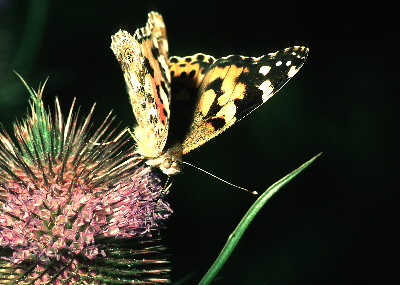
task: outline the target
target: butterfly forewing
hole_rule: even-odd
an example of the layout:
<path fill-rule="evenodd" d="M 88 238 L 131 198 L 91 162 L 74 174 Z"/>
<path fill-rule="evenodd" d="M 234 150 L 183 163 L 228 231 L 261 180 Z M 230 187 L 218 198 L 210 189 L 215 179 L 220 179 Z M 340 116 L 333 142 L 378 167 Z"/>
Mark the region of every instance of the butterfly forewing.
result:
<path fill-rule="evenodd" d="M 161 15 L 152 11 L 148 17 L 148 21 L 145 27 L 136 30 L 133 36 L 125 31 L 121 30 L 112 37 L 112 43 L 111 47 L 119 62 L 122 68 L 127 86 L 132 107 L 137 121 L 137 125 L 134 129 L 134 136 L 138 146 L 138 153 L 146 157 L 157 157 L 162 153 L 167 139 L 170 115 L 170 78 L 168 54 L 168 46 L 165 26 Z"/>
<path fill-rule="evenodd" d="M 308 49 L 304 47 L 297 47 L 297 46 L 256 58 L 233 55 L 216 60 L 208 69 L 199 88 L 192 123 L 183 143 L 183 153 L 186 153 L 194 149 L 203 144 L 210 139 L 216 136 L 250 113 L 265 102 L 283 86 L 301 67 L 307 57 Z"/>

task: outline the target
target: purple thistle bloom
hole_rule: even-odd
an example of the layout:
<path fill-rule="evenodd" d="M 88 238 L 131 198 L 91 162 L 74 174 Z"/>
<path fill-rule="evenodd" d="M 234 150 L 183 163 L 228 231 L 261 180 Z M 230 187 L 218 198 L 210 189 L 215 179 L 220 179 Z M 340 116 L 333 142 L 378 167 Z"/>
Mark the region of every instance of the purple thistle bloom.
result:
<path fill-rule="evenodd" d="M 5 130 L 0 134 L 0 248 L 11 250 L 11 255 L 1 257 L 15 264 L 27 261 L 31 261 L 43 264 L 62 260 L 67 256 L 81 256 L 91 259 L 108 255 L 102 248 L 102 240 L 109 238 L 149 237 L 163 227 L 163 223 L 173 212 L 163 199 L 166 193 L 161 179 L 135 155 L 133 149 L 121 150 L 128 137 L 111 143 L 100 143 L 109 140 L 112 133 L 108 131 L 113 120 L 109 114 L 102 125 L 90 135 L 92 110 L 86 118 L 80 122 L 78 112 L 74 113 L 74 102 L 68 115 L 65 120 L 57 99 L 55 106 L 55 115 L 51 116 L 44 107 L 41 99 L 43 87 L 36 93 L 30 88 L 31 98 L 30 110 L 28 118 L 14 125 L 15 143 Z"/>

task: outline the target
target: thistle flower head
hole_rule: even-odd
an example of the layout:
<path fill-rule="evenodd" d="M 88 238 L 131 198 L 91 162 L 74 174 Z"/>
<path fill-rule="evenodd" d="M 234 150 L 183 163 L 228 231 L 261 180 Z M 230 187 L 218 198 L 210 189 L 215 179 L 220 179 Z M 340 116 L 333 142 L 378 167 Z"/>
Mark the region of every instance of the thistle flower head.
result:
<path fill-rule="evenodd" d="M 95 143 L 111 140 L 110 124 L 114 121 L 109 114 L 99 128 L 90 134 L 93 127 L 91 123 L 92 110 L 86 118 L 80 120 L 79 111 L 75 113 L 74 102 L 68 115 L 63 116 L 58 100 L 55 104 L 55 111 L 53 116 L 44 108 L 42 100 L 43 86 L 37 93 L 28 87 L 31 95 L 30 110 L 26 119 L 16 123 L 14 128 L 15 140 L 4 130 L 0 134 L 0 248 L 9 250 L 11 255 L 2 257 L 16 264 L 27 260 L 46 264 L 53 260 L 61 260 L 64 255 L 82 255 L 90 259 L 106 255 L 97 240 L 108 237 L 121 238 L 148 236 L 162 227 L 162 221 L 168 218 L 172 211 L 163 199 L 164 194 L 161 180 L 149 167 L 144 165 L 135 155 L 132 149 L 121 150 L 127 138 L 111 143 Z"/>

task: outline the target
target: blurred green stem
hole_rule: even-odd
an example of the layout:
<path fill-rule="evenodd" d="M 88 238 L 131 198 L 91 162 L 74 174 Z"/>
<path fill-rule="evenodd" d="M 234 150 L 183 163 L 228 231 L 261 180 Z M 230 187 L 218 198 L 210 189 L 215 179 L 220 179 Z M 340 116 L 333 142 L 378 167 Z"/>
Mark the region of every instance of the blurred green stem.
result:
<path fill-rule="evenodd" d="M 313 162 L 317 158 L 322 154 L 320 153 L 302 165 L 298 168 L 281 179 L 268 188 L 254 203 L 242 219 L 236 228 L 229 237 L 227 242 L 217 258 L 214 263 L 200 282 L 199 285 L 206 285 L 211 283 L 227 260 L 231 254 L 251 222 L 260 210 L 269 199 L 281 188 L 290 181 Z"/>

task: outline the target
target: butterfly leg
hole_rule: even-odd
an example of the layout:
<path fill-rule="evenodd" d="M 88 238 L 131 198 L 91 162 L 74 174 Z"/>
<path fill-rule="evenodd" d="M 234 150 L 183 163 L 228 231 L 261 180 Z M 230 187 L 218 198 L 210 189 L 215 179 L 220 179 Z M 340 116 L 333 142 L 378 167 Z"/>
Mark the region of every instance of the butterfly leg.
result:
<path fill-rule="evenodd" d="M 163 188 L 162 193 L 165 195 L 169 193 L 169 189 L 170 189 L 173 183 L 173 179 L 172 177 L 168 175 L 167 179 Z"/>

